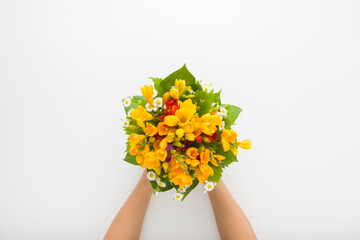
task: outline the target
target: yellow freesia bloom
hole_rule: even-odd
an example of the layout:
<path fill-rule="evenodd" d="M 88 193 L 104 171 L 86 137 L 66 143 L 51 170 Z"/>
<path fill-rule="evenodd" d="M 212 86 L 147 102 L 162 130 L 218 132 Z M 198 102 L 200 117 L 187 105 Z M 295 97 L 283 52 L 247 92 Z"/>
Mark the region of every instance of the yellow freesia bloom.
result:
<path fill-rule="evenodd" d="M 200 149 L 200 159 L 201 163 L 207 164 L 210 160 L 210 150 L 206 148 L 205 151 L 201 151 Z"/>
<path fill-rule="evenodd" d="M 141 128 L 145 127 L 143 121 L 147 121 L 155 119 L 154 118 L 151 114 L 147 112 L 145 108 L 143 106 L 139 105 L 138 107 L 131 112 L 130 116 L 137 121 L 138 126 L 143 127 Z"/>
<path fill-rule="evenodd" d="M 168 176 L 170 180 L 172 180 L 175 185 L 180 185 L 178 186 L 182 188 L 191 185 L 193 180 L 190 174 L 186 174 L 186 172 L 184 166 L 180 164 L 180 162 L 174 157 L 173 156 L 169 164 L 169 171 Z"/>
<path fill-rule="evenodd" d="M 250 149 L 251 147 L 251 140 L 249 139 L 250 140 L 246 140 L 240 141 L 240 143 L 239 147 L 243 148 L 244 149 Z"/>
<path fill-rule="evenodd" d="M 182 95 L 185 89 L 186 85 L 186 84 L 185 80 L 181 80 L 180 78 L 180 80 L 176 79 L 175 82 L 175 86 L 178 91 L 179 91 L 179 95 Z"/>
<path fill-rule="evenodd" d="M 204 134 L 209 135 L 211 135 L 218 129 L 215 127 L 222 124 L 222 121 L 219 115 L 211 115 L 208 113 L 201 117 L 201 130 Z"/>
<path fill-rule="evenodd" d="M 219 154 L 214 154 L 213 156 L 213 160 L 211 162 L 213 165 L 218 166 L 216 159 L 220 161 L 220 162 L 225 159 L 225 157 Z"/>
<path fill-rule="evenodd" d="M 201 184 L 203 184 L 205 180 L 207 180 L 210 175 L 213 176 L 214 172 L 212 168 L 207 164 L 203 163 L 200 163 L 198 167 L 195 168 L 195 170 L 196 176 Z"/>
<path fill-rule="evenodd" d="M 157 134 L 157 129 L 154 125 L 150 123 L 146 123 L 146 127 L 143 127 L 143 129 L 146 135 L 153 136 L 156 134 Z"/>
<path fill-rule="evenodd" d="M 159 159 L 158 159 L 156 154 L 155 151 L 150 151 L 144 154 L 143 155 L 143 164 L 146 168 L 150 169 L 154 169 L 155 170 L 161 166 L 160 163 Z"/>
<path fill-rule="evenodd" d="M 179 100 L 179 91 L 176 89 L 171 89 L 170 92 L 171 97 L 177 100 L 178 98 Z"/>
<path fill-rule="evenodd" d="M 143 95 L 148 102 L 153 108 L 154 106 L 153 102 L 153 98 L 154 90 L 153 92 L 153 87 L 151 84 L 150 86 L 144 85 L 145 86 L 141 87 L 141 91 Z"/>
<path fill-rule="evenodd" d="M 227 152 L 230 148 L 230 144 L 228 143 L 235 143 L 237 135 L 236 131 L 225 129 L 222 131 L 221 137 L 221 141 L 224 151 Z"/>
<path fill-rule="evenodd" d="M 144 140 L 146 136 L 144 135 L 136 134 L 134 133 L 130 135 L 129 138 L 130 151 L 129 151 L 131 155 L 136 155 L 138 151 L 142 146 L 138 145 L 138 144 Z"/>

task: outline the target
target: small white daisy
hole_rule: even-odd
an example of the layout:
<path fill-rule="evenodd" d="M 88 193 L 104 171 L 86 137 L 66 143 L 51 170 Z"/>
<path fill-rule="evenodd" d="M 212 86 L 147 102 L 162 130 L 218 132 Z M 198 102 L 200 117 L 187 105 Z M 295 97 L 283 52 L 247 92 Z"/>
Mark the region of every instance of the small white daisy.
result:
<path fill-rule="evenodd" d="M 153 111 L 153 108 L 152 107 L 148 102 L 145 106 L 146 110 L 149 112 Z"/>
<path fill-rule="evenodd" d="M 225 123 L 226 122 L 222 121 L 222 125 L 219 126 L 219 130 L 222 131 L 225 127 Z"/>
<path fill-rule="evenodd" d="M 129 107 L 131 103 L 131 98 L 127 97 L 129 98 L 126 98 L 123 102 L 123 106 L 125 107 Z"/>
<path fill-rule="evenodd" d="M 156 175 L 155 172 L 151 171 L 150 170 L 147 174 L 147 177 L 150 181 L 154 181 L 156 179 Z"/>
<path fill-rule="evenodd" d="M 125 120 L 123 124 L 124 124 L 125 127 L 128 127 L 129 125 L 129 121 Z"/>
<path fill-rule="evenodd" d="M 153 97 L 152 95 L 153 98 L 157 96 L 158 93 L 154 87 L 153 88 Z"/>
<path fill-rule="evenodd" d="M 214 184 L 213 182 L 207 182 L 206 184 L 205 182 L 204 188 L 207 192 L 208 190 L 208 192 L 213 190 L 215 185 Z"/>
<path fill-rule="evenodd" d="M 178 201 L 182 199 L 183 198 L 183 194 L 179 193 L 176 193 L 173 197 L 173 201 Z"/>
<path fill-rule="evenodd" d="M 186 188 L 185 187 L 183 188 L 178 188 L 178 192 L 181 193 L 185 193 L 186 192 Z"/>
<path fill-rule="evenodd" d="M 213 85 L 210 83 L 206 82 L 202 82 L 201 85 L 204 91 L 209 92 L 213 89 Z"/>
<path fill-rule="evenodd" d="M 158 185 L 163 188 L 166 187 L 166 183 L 160 181 L 156 183 L 158 184 Z"/>
<path fill-rule="evenodd" d="M 152 110 L 153 112 L 157 112 L 158 110 L 158 108 L 154 107 Z"/>
<path fill-rule="evenodd" d="M 162 107 L 162 98 L 160 97 L 158 97 L 154 99 L 154 103 L 155 107 L 159 107 L 158 108 Z"/>
<path fill-rule="evenodd" d="M 226 116 L 227 114 L 227 110 L 223 107 L 221 107 L 220 112 L 222 116 Z"/>
<path fill-rule="evenodd" d="M 221 119 L 223 119 L 223 114 L 222 116 L 221 112 L 217 112 L 216 114 L 220 116 Z"/>

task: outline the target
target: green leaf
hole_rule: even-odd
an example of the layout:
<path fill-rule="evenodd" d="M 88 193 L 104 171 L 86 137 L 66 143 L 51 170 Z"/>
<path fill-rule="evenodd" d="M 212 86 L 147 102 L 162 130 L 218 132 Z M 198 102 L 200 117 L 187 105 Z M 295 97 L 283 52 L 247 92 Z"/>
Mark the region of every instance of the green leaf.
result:
<path fill-rule="evenodd" d="M 199 182 L 197 178 L 196 177 L 193 181 L 193 183 L 186 191 L 183 196 L 182 201 L 183 201 L 190 192 L 197 186 Z"/>
<path fill-rule="evenodd" d="M 142 96 L 133 96 L 133 100 L 132 98 L 131 103 L 128 107 L 124 107 L 125 111 L 125 112 L 127 115 L 130 110 L 131 109 L 135 109 L 140 105 L 144 107 L 145 107 L 145 106 L 147 102 L 147 100 Z M 125 98 L 121 101 L 123 101 L 127 98 Z"/>
<path fill-rule="evenodd" d="M 195 92 L 195 100 L 199 108 L 199 117 L 207 113 L 212 109 L 212 105 L 214 97 L 213 91 L 209 92 L 201 91 L 197 90 L 199 91 Z"/>
<path fill-rule="evenodd" d="M 233 162 L 238 162 L 237 158 L 230 150 L 226 152 L 225 153 L 221 144 L 219 144 L 219 148 L 218 146 L 216 153 L 221 155 L 225 157 L 225 159 L 221 161 L 223 162 L 221 163 L 225 163 L 224 167 L 225 166 L 227 166 Z"/>
<path fill-rule="evenodd" d="M 136 162 L 136 156 L 134 156 L 129 153 L 127 153 L 124 159 L 124 161 L 125 161 L 131 164 L 136 165 L 141 165 Z"/>
<path fill-rule="evenodd" d="M 212 167 L 214 171 L 214 175 L 213 176 L 209 176 L 208 179 L 210 181 L 216 181 L 214 182 L 218 183 L 222 175 L 223 169 L 223 168 L 219 166 L 215 166 L 211 164 L 211 168 Z"/>
<path fill-rule="evenodd" d="M 154 87 L 158 93 L 157 96 L 162 96 L 164 93 L 162 87 L 161 88 L 160 84 L 162 81 L 162 79 L 161 78 L 157 78 L 149 77 L 149 79 L 151 79 L 154 83 Z"/>
<path fill-rule="evenodd" d="M 227 120 L 230 125 L 233 125 L 235 121 L 239 115 L 242 110 L 242 109 L 236 106 L 227 104 L 228 105 L 222 104 L 221 106 L 226 108 L 227 110 Z"/>
<path fill-rule="evenodd" d="M 184 64 L 183 67 L 172 73 L 163 80 L 161 81 L 160 86 L 160 87 L 163 92 L 167 92 L 170 91 L 171 87 L 175 85 L 175 80 L 177 79 L 181 79 L 186 81 L 186 85 L 193 85 L 195 81 L 195 77 L 190 73 L 186 67 L 186 64 Z"/>

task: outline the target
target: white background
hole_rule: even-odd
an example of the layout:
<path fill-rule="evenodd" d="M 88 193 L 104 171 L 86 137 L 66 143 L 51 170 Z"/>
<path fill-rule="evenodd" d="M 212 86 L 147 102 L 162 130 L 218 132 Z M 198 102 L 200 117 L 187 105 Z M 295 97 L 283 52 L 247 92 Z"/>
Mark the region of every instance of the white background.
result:
<path fill-rule="evenodd" d="M 359 113 L 360 47 L 360 3 L 356 1 L 87 1 L 8 1 L 0 0 L 0 239 L 101 239 L 115 215 L 137 182 L 142 170 L 123 161 L 126 137 L 120 119 L 124 116 L 121 99 L 129 95 L 140 95 L 140 85 L 151 83 L 146 77 L 165 77 L 185 63 L 196 78 L 212 82 L 216 89 L 222 89 L 222 101 L 244 108 L 235 127 L 240 139 L 252 139 L 253 149 L 239 151 L 239 162 L 226 169 L 223 178 L 228 187 L 249 218 L 259 239 L 360 239 Z M 170 201 L 173 191 L 153 197 L 148 208 L 141 239 L 220 239 L 207 195 L 199 187 L 182 203 Z"/>

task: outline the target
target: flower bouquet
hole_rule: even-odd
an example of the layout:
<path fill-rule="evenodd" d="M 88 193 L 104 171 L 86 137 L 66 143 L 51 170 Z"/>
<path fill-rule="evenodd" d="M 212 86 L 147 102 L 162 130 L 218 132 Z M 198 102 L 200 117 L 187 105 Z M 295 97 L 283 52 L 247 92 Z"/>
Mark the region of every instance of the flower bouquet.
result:
<path fill-rule="evenodd" d="M 147 176 L 155 193 L 167 191 L 173 188 L 177 191 L 172 200 L 183 200 L 199 183 L 204 184 L 204 192 L 211 191 L 220 179 L 224 168 L 233 162 L 237 161 L 238 147 L 250 150 L 251 144 L 250 140 L 238 141 L 236 132 L 231 128 L 241 111 L 239 107 L 221 102 L 220 91 L 215 93 L 211 83 L 196 80 L 184 65 L 184 66 L 163 79 L 159 78 L 150 78 L 154 84 L 141 87 L 142 96 L 136 96 L 128 97 L 122 100 L 127 117 L 124 121 L 124 130 L 129 136 L 127 144 L 126 155 L 124 160 L 130 163 L 147 169 Z"/>

